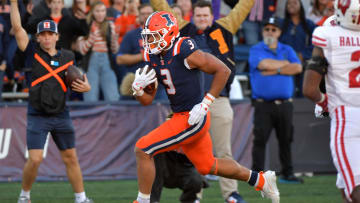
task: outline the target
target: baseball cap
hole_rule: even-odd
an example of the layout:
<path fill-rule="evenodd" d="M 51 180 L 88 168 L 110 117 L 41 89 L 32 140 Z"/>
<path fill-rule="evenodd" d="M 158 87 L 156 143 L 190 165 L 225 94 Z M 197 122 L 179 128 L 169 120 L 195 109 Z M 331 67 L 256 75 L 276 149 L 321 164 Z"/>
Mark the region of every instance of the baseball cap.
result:
<path fill-rule="evenodd" d="M 280 30 L 281 28 L 281 23 L 280 23 L 278 18 L 274 17 L 269 17 L 271 18 L 266 19 L 263 24 L 263 26 L 269 25 L 273 25 L 279 28 Z"/>
<path fill-rule="evenodd" d="M 58 33 L 58 30 L 57 25 L 54 21 L 50 20 L 45 20 L 38 23 L 37 28 L 37 34 L 42 33 L 40 32 L 48 31 L 56 33 Z"/>

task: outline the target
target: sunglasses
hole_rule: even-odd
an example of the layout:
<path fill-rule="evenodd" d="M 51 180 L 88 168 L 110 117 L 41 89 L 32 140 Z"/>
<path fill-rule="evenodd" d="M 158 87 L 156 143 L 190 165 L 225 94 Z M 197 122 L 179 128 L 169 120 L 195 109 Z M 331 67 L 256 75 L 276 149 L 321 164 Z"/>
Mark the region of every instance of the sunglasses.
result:
<path fill-rule="evenodd" d="M 269 31 L 274 32 L 278 31 L 277 30 L 276 28 L 264 28 L 264 31 L 269 32 Z"/>

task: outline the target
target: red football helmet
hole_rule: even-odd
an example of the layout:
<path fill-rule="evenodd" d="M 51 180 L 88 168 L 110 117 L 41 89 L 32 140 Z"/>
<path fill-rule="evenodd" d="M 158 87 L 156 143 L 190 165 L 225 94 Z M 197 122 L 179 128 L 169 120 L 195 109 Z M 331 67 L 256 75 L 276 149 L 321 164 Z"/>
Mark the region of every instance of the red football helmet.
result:
<path fill-rule="evenodd" d="M 161 53 L 161 51 L 170 49 L 172 46 L 175 40 L 179 35 L 179 29 L 177 21 L 173 14 L 163 11 L 155 12 L 150 15 L 147 19 L 145 23 L 144 27 L 141 33 L 145 50 L 150 54 L 157 54 Z"/>

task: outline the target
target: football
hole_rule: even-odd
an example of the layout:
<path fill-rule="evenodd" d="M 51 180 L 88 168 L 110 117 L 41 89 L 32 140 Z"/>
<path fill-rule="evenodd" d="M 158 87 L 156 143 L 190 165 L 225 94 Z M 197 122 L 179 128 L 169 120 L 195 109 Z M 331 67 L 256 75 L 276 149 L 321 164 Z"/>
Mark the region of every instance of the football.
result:
<path fill-rule="evenodd" d="M 80 79 L 80 80 L 84 81 L 84 72 L 79 68 L 73 65 L 70 65 L 65 73 L 65 82 L 68 87 L 71 87 L 72 82 L 76 80 L 76 79 Z"/>
<path fill-rule="evenodd" d="M 150 84 L 144 88 L 144 92 L 146 92 L 148 94 L 152 94 L 156 89 L 158 85 L 157 79 L 156 81 Z M 149 66 L 148 66 L 146 74 L 147 73 L 153 68 Z M 140 73 L 142 73 L 144 68 L 141 68 L 140 71 Z"/>

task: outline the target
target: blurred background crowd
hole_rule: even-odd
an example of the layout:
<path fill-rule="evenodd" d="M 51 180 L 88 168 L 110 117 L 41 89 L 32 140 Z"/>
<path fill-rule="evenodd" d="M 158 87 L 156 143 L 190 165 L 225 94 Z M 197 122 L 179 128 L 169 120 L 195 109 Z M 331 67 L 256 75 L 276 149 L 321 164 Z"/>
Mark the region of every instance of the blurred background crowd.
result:
<path fill-rule="evenodd" d="M 147 17 L 154 11 L 147 0 L 18 0 L 22 21 L 22 25 L 35 41 L 36 25 L 44 19 L 51 19 L 58 23 L 60 38 L 57 47 L 72 50 L 76 56 L 76 64 L 86 72 L 92 87 L 91 91 L 82 95 L 72 92 L 69 99 L 79 101 L 112 101 L 132 99 L 125 87 L 121 88 L 122 83 L 129 72 L 134 72 L 138 68 L 143 66 L 142 57 L 143 49 L 140 34 L 141 28 Z M 334 13 L 333 0 L 256 0 L 250 13 L 234 37 L 233 42 L 235 47 L 236 75 L 233 85 L 234 90 L 229 98 L 234 99 L 239 99 L 250 96 L 250 89 L 248 81 L 248 62 L 249 51 L 251 47 L 262 40 L 261 31 L 264 20 L 272 16 L 276 16 L 281 19 L 282 31 L 280 42 L 290 45 L 296 52 L 302 63 L 311 57 L 313 47 L 311 43 L 311 36 L 316 26 L 320 26 L 326 19 Z M 0 86 L 1 100 L 12 101 L 21 101 L 27 98 L 29 83 L 30 66 L 26 53 L 18 52 L 16 41 L 12 32 L 10 20 L 10 5 L 8 0 L 2 0 L 0 7 Z M 167 0 L 175 11 L 186 20 L 192 21 L 192 6 L 197 0 Z M 211 0 L 215 19 L 226 16 L 239 0 Z M 297 74 L 295 78 L 296 88 L 295 97 L 302 97 L 301 90 L 303 74 Z M 164 90 L 160 88 L 156 99 L 167 99 Z"/>

